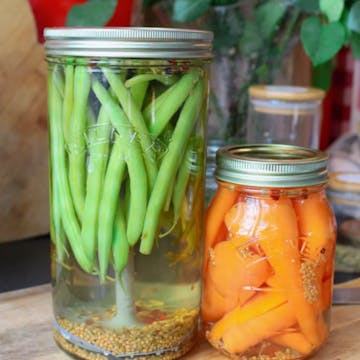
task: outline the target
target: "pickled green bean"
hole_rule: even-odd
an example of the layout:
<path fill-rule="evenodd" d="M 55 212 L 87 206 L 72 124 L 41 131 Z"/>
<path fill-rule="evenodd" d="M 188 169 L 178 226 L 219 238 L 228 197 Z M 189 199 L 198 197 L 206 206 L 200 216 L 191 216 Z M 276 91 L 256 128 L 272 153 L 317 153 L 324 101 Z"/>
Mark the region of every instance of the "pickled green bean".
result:
<path fill-rule="evenodd" d="M 81 235 L 82 239 L 82 244 L 88 257 L 93 263 L 96 253 L 97 229 L 98 223 L 98 216 L 101 193 L 103 188 L 105 173 L 109 152 L 110 131 L 111 127 L 109 118 L 103 107 L 99 111 L 98 121 L 89 128 L 89 142 L 88 147 L 89 151 L 88 168 L 88 172 L 86 188 L 86 196 L 85 201 Z"/>
<path fill-rule="evenodd" d="M 202 107 L 202 101 L 204 85 L 201 79 L 188 97 L 180 113 L 167 154 L 163 158 L 155 184 L 150 196 L 149 203 L 147 209 L 141 241 L 140 248 L 140 252 L 144 254 L 150 254 L 153 246 L 156 235 L 158 231 L 159 221 L 160 214 L 163 208 L 166 199 L 167 191 L 176 172 L 179 166 L 178 159 L 182 157 L 186 149 L 187 141 L 190 136 Z"/>
<path fill-rule="evenodd" d="M 120 77 L 107 68 L 102 68 L 103 72 L 111 87 L 114 91 L 123 109 L 139 138 L 143 153 L 146 170 L 148 175 L 149 187 L 152 189 L 156 179 L 157 173 L 157 169 L 156 158 L 153 147 L 154 147 L 154 142 L 149 133 L 145 121 L 141 112 L 136 105 L 135 102 L 130 93 L 121 80 Z"/>
<path fill-rule="evenodd" d="M 189 93 L 199 79 L 200 73 L 197 71 L 192 70 L 187 73 L 170 88 L 163 93 L 154 103 L 150 103 L 144 111 L 144 115 L 146 122 L 148 124 L 150 133 L 155 139 L 162 132 L 171 118 L 179 109 L 189 94 Z"/>
<path fill-rule="evenodd" d="M 181 202 L 184 197 L 190 176 L 191 162 L 191 157 L 193 149 L 192 143 L 190 141 L 185 153 L 183 160 L 177 175 L 172 196 L 172 200 L 174 211 L 174 223 L 176 223 L 178 219 L 180 211 Z"/>
<path fill-rule="evenodd" d="M 142 82 L 132 86 L 130 90 L 131 95 L 134 100 L 135 103 L 138 108 L 138 109 L 142 109 L 143 104 L 145 97 L 149 84 L 149 82 Z"/>
<path fill-rule="evenodd" d="M 88 259 L 81 245 L 80 228 L 76 216 L 71 197 L 71 194 L 66 171 L 66 165 L 65 150 L 62 125 L 62 105 L 60 95 L 57 90 L 54 83 L 53 75 L 50 72 L 48 86 L 49 100 L 49 115 L 51 151 L 51 155 L 52 165 L 57 167 L 56 176 L 56 186 L 58 187 L 60 196 L 59 197 L 60 201 L 61 216 L 64 229 L 74 255 L 81 268 L 90 273 L 92 269 L 91 263 Z"/>
<path fill-rule="evenodd" d="M 63 129 L 65 142 L 68 143 L 70 142 L 71 120 L 72 113 L 74 104 L 73 105 L 74 97 L 74 66 L 70 64 L 65 66 L 65 82 L 64 89 L 63 114 Z"/>
<path fill-rule="evenodd" d="M 115 219 L 113 241 L 113 250 L 114 268 L 118 275 L 124 270 L 127 264 L 130 248 L 127 238 L 126 233 L 126 224 L 125 219 L 124 208 L 123 204 L 119 203 L 118 202 L 118 206 Z"/>
<path fill-rule="evenodd" d="M 134 245 L 141 235 L 145 216 L 147 200 L 147 179 L 144 161 L 141 151 L 141 147 L 136 138 L 136 134 L 125 114 L 120 107 L 107 91 L 98 81 L 93 81 L 93 90 L 95 94 L 108 114 L 111 122 L 118 133 L 117 140 L 121 145 L 119 151 L 123 152 L 123 158 L 126 162 L 129 174 L 130 187 L 131 191 L 129 212 L 127 222 L 127 237 L 130 245 Z M 111 176 L 110 164 L 109 164 L 106 177 Z M 107 255 L 109 238 L 105 241 L 106 247 L 105 251 Z M 114 218 L 115 210 L 112 206 L 112 218 Z M 109 190 L 105 184 L 105 189 Z"/>
<path fill-rule="evenodd" d="M 168 86 L 174 84 L 177 78 L 173 75 L 150 74 L 140 74 L 135 76 L 134 76 L 125 82 L 125 87 L 130 88 L 135 85 L 138 85 L 139 83 L 148 82 L 155 80 L 162 83 L 163 84 Z"/>
<path fill-rule="evenodd" d="M 91 77 L 87 68 L 83 66 L 77 66 L 74 75 L 74 99 L 73 110 L 71 120 L 71 130 L 69 136 L 70 140 L 68 144 L 69 152 L 69 182 L 72 196 L 77 214 L 80 221 L 82 220 L 85 198 L 86 164 L 86 135 L 88 98 L 91 86 Z"/>
<path fill-rule="evenodd" d="M 99 271 L 100 281 L 104 281 L 107 273 L 110 259 L 114 225 L 115 218 L 120 190 L 125 171 L 125 164 L 126 166 L 123 150 L 123 144 L 119 136 L 116 136 L 112 149 L 106 172 L 104 183 L 104 190 L 100 202 L 98 217 L 98 249 Z"/>

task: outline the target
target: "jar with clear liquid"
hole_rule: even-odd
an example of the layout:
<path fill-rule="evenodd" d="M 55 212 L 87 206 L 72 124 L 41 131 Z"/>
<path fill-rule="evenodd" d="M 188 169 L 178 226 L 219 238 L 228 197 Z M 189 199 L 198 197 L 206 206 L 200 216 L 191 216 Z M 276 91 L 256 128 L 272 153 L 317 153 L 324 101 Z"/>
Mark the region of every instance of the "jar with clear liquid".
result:
<path fill-rule="evenodd" d="M 48 93 L 50 141 L 50 192 L 53 296 L 56 343 L 70 354 L 82 359 L 175 359 L 187 352 L 195 342 L 200 304 L 200 275 L 205 167 L 205 138 L 208 96 L 208 73 L 212 35 L 208 32 L 145 28 L 71 29 L 54 28 L 45 31 L 48 72 Z"/>

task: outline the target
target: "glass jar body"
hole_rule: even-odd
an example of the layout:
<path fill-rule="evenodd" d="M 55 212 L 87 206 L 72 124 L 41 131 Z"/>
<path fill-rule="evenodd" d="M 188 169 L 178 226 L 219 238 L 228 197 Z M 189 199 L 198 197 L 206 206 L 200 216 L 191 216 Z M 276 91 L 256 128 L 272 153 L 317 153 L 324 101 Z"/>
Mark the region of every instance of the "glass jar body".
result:
<path fill-rule="evenodd" d="M 327 189 L 327 194 L 330 203 L 334 211 L 338 226 L 335 265 L 335 269 L 338 276 L 345 280 L 350 280 L 359 276 L 360 272 L 360 172 L 335 172 L 330 174 L 330 178 L 329 185 Z"/>
<path fill-rule="evenodd" d="M 247 121 L 247 143 L 287 144 L 314 148 L 319 149 L 321 116 L 321 101 L 303 103 L 268 100 L 250 99 L 249 110 L 249 115 Z"/>
<path fill-rule="evenodd" d="M 336 230 L 334 216 L 325 195 L 323 186 L 311 186 L 304 188 L 258 188 L 239 185 L 218 181 L 218 189 L 214 196 L 207 212 L 204 261 L 204 285 L 202 304 L 202 323 L 208 341 L 216 348 L 232 358 L 247 359 L 303 359 L 318 350 L 324 342 L 329 332 L 329 328 Z"/>
<path fill-rule="evenodd" d="M 89 59 L 78 57 L 54 57 L 48 57 L 48 90 L 50 141 L 50 186 L 53 298 L 55 321 L 55 339 L 64 350 L 82 359 L 105 359 L 138 357 L 160 359 L 174 359 L 188 351 L 195 341 L 200 303 L 200 242 L 202 235 L 205 153 L 205 141 L 208 83 L 208 62 L 204 60 Z"/>

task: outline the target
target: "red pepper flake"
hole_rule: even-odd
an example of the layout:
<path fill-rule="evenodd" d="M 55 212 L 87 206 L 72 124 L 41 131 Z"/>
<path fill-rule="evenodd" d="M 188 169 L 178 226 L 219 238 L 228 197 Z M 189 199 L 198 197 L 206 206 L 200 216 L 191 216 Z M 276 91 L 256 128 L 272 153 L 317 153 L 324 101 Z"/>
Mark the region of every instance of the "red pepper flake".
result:
<path fill-rule="evenodd" d="M 276 189 L 272 189 L 270 192 L 270 195 L 273 200 L 279 200 L 280 198 L 280 190 Z"/>

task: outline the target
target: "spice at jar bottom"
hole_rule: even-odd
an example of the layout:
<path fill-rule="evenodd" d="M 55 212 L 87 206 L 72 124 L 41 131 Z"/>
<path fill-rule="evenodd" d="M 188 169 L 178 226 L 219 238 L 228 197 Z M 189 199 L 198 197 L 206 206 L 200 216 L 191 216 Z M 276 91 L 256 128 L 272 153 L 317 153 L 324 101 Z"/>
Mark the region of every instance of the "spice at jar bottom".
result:
<path fill-rule="evenodd" d="M 327 158 L 324 153 L 311 149 L 282 145 L 249 145 L 227 147 L 218 151 L 216 176 L 218 183 L 218 188 L 207 211 L 205 237 L 203 279 L 202 319 L 207 339 L 216 348 L 229 357 L 244 360 L 259 359 L 303 359 L 318 350 L 324 343 L 328 335 L 330 314 L 336 229 L 335 220 L 324 191 L 327 180 Z"/>
<path fill-rule="evenodd" d="M 148 358 L 168 360 L 177 358 L 188 351 L 195 344 L 198 313 L 197 309 L 189 309 L 183 308 L 170 313 L 166 314 L 166 319 L 159 321 L 154 321 L 145 326 L 138 327 L 114 329 L 99 325 L 100 316 L 96 315 L 83 322 L 73 322 L 68 319 L 58 316 L 56 319 L 57 324 L 55 332 L 55 339 L 60 346 L 69 353 L 73 354 L 85 359 L 108 359 L 103 354 L 107 353 L 114 357 L 119 356 L 126 358 L 126 354 L 129 354 L 128 358 L 136 357 L 142 359 Z M 106 324 L 106 318 L 111 318 L 115 314 L 116 310 L 108 312 L 102 322 Z M 145 310 L 137 312 L 145 316 Z M 147 318 L 151 319 L 151 313 L 149 310 Z M 67 341 L 68 337 L 72 342 Z M 148 322 L 145 318 L 141 319 Z M 144 354 L 143 358 L 140 354 Z"/>

